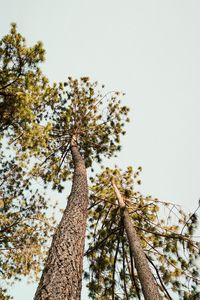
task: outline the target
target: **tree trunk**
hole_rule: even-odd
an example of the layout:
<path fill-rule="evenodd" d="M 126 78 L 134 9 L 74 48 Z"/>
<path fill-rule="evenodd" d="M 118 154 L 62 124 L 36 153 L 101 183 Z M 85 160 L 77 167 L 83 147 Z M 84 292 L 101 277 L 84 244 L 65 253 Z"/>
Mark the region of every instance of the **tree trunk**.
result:
<path fill-rule="evenodd" d="M 84 248 L 87 215 L 88 197 L 87 175 L 84 161 L 80 154 L 77 144 L 72 142 L 71 150 L 74 166 L 74 171 L 72 187 L 67 206 L 65 210 L 61 221 L 55 233 L 46 263 L 34 300 L 79 300 L 81 295 L 82 277 L 83 266 Z"/>
<path fill-rule="evenodd" d="M 141 245 L 140 240 L 135 229 L 125 204 L 122 196 L 114 181 L 112 181 L 113 186 L 117 197 L 120 208 L 121 208 L 124 226 L 127 236 L 135 264 L 136 269 L 138 274 L 139 280 L 141 284 L 143 293 L 145 300 L 160 300 L 162 299 L 159 293 L 159 290 L 157 285 L 147 261 L 145 254 Z"/>

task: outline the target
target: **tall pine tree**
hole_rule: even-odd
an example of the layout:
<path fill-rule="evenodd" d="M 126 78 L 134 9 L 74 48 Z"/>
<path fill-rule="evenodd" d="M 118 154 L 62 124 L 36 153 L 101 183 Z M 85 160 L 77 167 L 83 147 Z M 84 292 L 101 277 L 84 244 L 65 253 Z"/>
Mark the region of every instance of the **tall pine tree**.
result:
<path fill-rule="evenodd" d="M 128 108 L 120 105 L 120 93 L 116 92 L 103 93 L 104 86 L 99 89 L 97 82 L 91 83 L 88 77 L 84 77 L 79 80 L 70 78 L 63 86 L 63 96 L 59 102 L 55 104 L 55 108 L 49 115 L 49 119 L 51 123 L 51 127 L 49 131 L 49 137 L 46 141 L 46 145 L 41 152 L 42 163 L 35 165 L 33 172 L 38 176 L 42 176 L 45 182 L 53 182 L 53 188 L 62 191 L 63 186 L 62 182 L 68 179 L 72 174 L 72 189 L 61 221 L 55 233 L 43 273 L 35 296 L 35 300 L 54 299 L 76 299 L 80 299 L 84 250 L 88 202 L 87 168 L 92 166 L 94 161 L 100 162 L 103 156 L 110 158 L 116 151 L 120 150 L 120 135 L 125 133 L 123 128 L 124 122 L 128 121 L 127 115 Z M 32 144 L 37 143 L 37 137 L 33 137 Z M 22 142 L 24 146 L 28 146 L 25 138 Z"/>
<path fill-rule="evenodd" d="M 89 224 L 90 231 L 88 236 L 89 240 L 89 248 L 86 252 L 89 262 L 89 272 L 84 273 L 88 281 L 89 294 L 92 299 L 144 299 L 158 299 L 155 289 L 151 295 L 151 289 L 152 285 L 151 281 L 147 282 L 145 276 L 149 276 L 149 272 L 148 267 L 150 269 L 161 295 L 162 299 L 174 299 L 176 293 L 180 299 L 198 299 L 200 295 L 199 286 L 199 271 L 198 266 L 199 248 L 200 244 L 195 239 L 194 233 L 197 226 L 197 218 L 196 213 L 188 215 L 183 212 L 180 207 L 172 203 L 164 202 L 160 201 L 149 196 L 143 196 L 137 189 L 137 184 L 140 184 L 139 175 L 141 168 L 133 172 L 132 166 L 124 172 L 118 168 L 112 169 L 107 168 L 95 178 L 91 178 L 93 184 L 91 188 L 90 201 Z M 146 266 L 148 260 L 149 267 Z"/>
<path fill-rule="evenodd" d="M 42 129 L 43 134 L 46 129 L 39 124 L 44 118 L 47 107 L 52 107 L 59 97 L 56 85 L 50 86 L 47 79 L 43 74 L 40 68 L 40 64 L 44 61 L 44 50 L 40 41 L 31 47 L 27 47 L 25 39 L 17 30 L 16 25 L 12 24 L 9 34 L 5 35 L 0 42 L 0 276 L 1 280 L 0 291 L 0 299 L 9 299 L 4 288 L 8 284 L 24 275 L 37 275 L 39 273 L 42 261 L 44 257 L 44 246 L 52 232 L 52 225 L 46 216 L 47 204 L 48 202 L 45 196 L 38 191 L 29 173 L 30 167 L 28 158 L 20 144 L 20 139 L 32 140 L 31 134 L 36 134 L 39 139 L 41 130 Z"/>

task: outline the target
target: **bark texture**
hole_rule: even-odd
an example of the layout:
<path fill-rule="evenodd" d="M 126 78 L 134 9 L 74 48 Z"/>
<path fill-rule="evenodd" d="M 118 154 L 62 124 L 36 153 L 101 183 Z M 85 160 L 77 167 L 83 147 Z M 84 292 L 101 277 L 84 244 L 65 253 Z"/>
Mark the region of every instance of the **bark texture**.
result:
<path fill-rule="evenodd" d="M 141 284 L 142 290 L 145 300 L 160 300 L 162 299 L 160 295 L 159 290 L 148 263 L 148 262 L 142 247 L 140 241 L 129 214 L 122 196 L 120 192 L 114 182 L 112 182 L 115 191 L 122 214 L 124 226 L 127 236 L 135 264 L 136 269 L 138 274 L 139 280 Z"/>
<path fill-rule="evenodd" d="M 65 210 L 61 221 L 55 233 L 46 263 L 34 300 L 79 300 L 81 295 L 82 277 L 83 265 L 84 247 L 86 226 L 88 199 L 88 191 L 86 170 L 83 158 L 81 156 L 76 143 L 73 143 L 71 147 L 71 151 L 74 164 L 74 171 L 72 187 L 67 206 Z"/>

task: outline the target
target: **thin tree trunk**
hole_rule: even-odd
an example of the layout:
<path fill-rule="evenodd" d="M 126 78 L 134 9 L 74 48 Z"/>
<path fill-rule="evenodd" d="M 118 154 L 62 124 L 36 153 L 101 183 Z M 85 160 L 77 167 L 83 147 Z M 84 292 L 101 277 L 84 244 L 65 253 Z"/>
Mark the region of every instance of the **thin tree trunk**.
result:
<path fill-rule="evenodd" d="M 114 179 L 112 182 L 118 201 L 120 207 L 122 212 L 123 221 L 125 229 L 131 250 L 134 259 L 135 265 L 138 275 L 142 288 L 143 293 L 145 300 L 160 300 L 162 299 L 159 293 L 159 290 L 157 285 L 147 261 L 145 254 L 141 245 L 140 240 L 135 229 L 125 204 L 122 196 L 114 181 Z"/>
<path fill-rule="evenodd" d="M 67 206 L 65 210 L 61 221 L 55 233 L 46 263 L 34 300 L 79 300 L 81 295 L 82 277 L 83 265 L 84 247 L 87 215 L 88 197 L 87 175 L 84 161 L 75 142 L 71 146 L 71 150 L 74 166 L 74 171 L 72 187 Z"/>

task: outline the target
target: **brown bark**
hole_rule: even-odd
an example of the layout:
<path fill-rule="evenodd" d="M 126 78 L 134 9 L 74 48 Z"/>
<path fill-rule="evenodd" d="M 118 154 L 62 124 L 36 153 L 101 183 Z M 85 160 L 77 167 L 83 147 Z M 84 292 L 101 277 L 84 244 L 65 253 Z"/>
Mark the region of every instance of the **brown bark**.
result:
<path fill-rule="evenodd" d="M 141 284 L 142 290 L 145 300 L 160 300 L 162 299 L 159 293 L 159 290 L 150 268 L 143 249 L 139 238 L 132 222 L 132 220 L 126 207 L 123 197 L 122 197 L 120 192 L 115 183 L 114 180 L 112 182 L 118 201 L 122 214 L 124 226 L 127 236 L 129 243 L 130 248 L 132 253 L 139 279 Z"/>
<path fill-rule="evenodd" d="M 46 263 L 34 300 L 79 300 L 81 293 L 82 277 L 83 265 L 84 247 L 87 215 L 88 197 L 88 191 L 86 170 L 83 158 L 81 156 L 78 148 L 75 142 L 72 142 L 71 151 L 74 164 L 74 171 L 72 187 L 67 206 L 65 210 L 61 221 L 55 233 Z"/>

